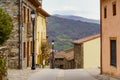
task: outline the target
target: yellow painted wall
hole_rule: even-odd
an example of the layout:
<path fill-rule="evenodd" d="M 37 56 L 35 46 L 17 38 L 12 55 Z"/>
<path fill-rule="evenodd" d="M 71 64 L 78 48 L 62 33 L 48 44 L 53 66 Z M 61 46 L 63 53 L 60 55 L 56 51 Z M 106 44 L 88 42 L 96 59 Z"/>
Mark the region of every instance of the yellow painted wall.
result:
<path fill-rule="evenodd" d="M 83 53 L 84 57 L 84 68 L 91 68 L 100 67 L 100 38 L 95 38 L 97 39 L 93 39 L 89 41 L 83 43 L 84 48 L 83 51 L 84 55 Z"/>
<path fill-rule="evenodd" d="M 46 18 L 40 14 L 38 14 L 37 17 L 37 25 L 35 26 L 38 26 L 34 29 L 36 29 L 35 32 L 35 46 L 36 60 L 36 64 L 41 64 L 41 57 L 40 57 L 42 53 L 41 48 L 43 38 L 44 39 L 46 39 Z"/>

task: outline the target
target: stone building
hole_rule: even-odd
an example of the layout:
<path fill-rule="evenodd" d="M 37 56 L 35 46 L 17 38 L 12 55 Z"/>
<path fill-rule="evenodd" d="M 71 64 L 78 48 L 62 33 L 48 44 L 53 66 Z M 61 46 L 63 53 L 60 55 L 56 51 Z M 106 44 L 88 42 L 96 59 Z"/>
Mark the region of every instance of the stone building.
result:
<path fill-rule="evenodd" d="M 54 60 L 54 64 L 55 68 L 66 69 L 74 69 L 74 58 L 73 49 L 74 48 L 63 51 L 58 52 L 60 53 L 55 53 L 54 57 L 55 59 Z"/>
<path fill-rule="evenodd" d="M 120 77 L 120 65 L 119 67 L 120 63 L 120 0 L 100 0 L 100 7 L 101 5 L 100 9 L 101 17 L 100 16 L 101 20 L 100 18 L 101 24 L 101 46 L 102 44 L 101 49 L 101 62 L 102 60 L 101 67 L 101 73 L 106 74 L 108 74 L 115 77 Z"/>
<path fill-rule="evenodd" d="M 39 38 L 37 36 L 41 32 L 36 30 L 40 29 L 41 25 L 37 25 L 40 20 L 40 22 L 44 22 L 44 26 L 45 26 L 46 18 L 47 17 L 50 15 L 42 9 L 42 0 L 0 0 L 0 7 L 1 7 L 12 17 L 13 21 L 13 25 L 14 27 L 10 38 L 5 45 L 7 46 L 9 50 L 9 54 L 7 55 L 9 55 L 8 66 L 10 68 L 23 68 L 31 66 L 31 57 L 32 59 L 31 55 L 33 47 L 32 46 L 33 41 L 32 40 L 33 36 L 32 34 L 33 28 L 32 30 L 33 25 L 32 27 L 31 15 L 30 15 L 32 10 L 36 11 L 35 12 L 36 18 L 35 16 L 35 21 L 34 32 L 38 32 L 33 34 L 36 36 L 35 37 L 34 43 L 35 44 L 34 48 L 35 47 L 36 56 L 38 55 L 36 54 L 40 54 L 36 51 L 37 46 L 42 45 L 40 44 L 36 44 L 36 41 L 35 40 Z M 35 56 L 35 61 L 37 61 L 37 56 L 36 58 Z M 39 20 L 38 17 L 39 17 L 43 17 Z M 45 20 L 42 20 L 43 19 Z M 41 35 L 40 36 L 41 38 Z"/>
<path fill-rule="evenodd" d="M 75 68 L 96 68 L 100 67 L 100 34 L 96 34 L 98 35 L 94 35 L 83 38 L 78 40 L 74 40 L 73 42 L 74 46 L 74 54 Z"/>

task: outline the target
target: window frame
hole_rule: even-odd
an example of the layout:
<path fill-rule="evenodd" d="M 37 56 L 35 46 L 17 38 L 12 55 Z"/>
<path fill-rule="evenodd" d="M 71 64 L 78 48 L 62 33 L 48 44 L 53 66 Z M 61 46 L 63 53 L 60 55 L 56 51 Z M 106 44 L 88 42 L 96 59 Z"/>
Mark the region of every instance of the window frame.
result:
<path fill-rule="evenodd" d="M 105 6 L 104 9 L 104 18 L 107 18 L 107 6 Z"/>
<path fill-rule="evenodd" d="M 26 11 L 27 13 L 26 8 L 27 10 L 26 6 L 23 6 L 23 21 L 25 24 L 27 20 L 26 19 Z"/>
<path fill-rule="evenodd" d="M 115 38 L 110 38 L 110 64 L 112 66 L 117 67 L 117 39 Z M 115 51 L 116 52 L 112 53 L 112 42 L 111 41 L 115 41 Z M 112 62 L 114 62 L 113 58 L 115 57 L 115 63 Z M 112 56 L 111 55 L 116 55 L 114 57 Z"/>
<path fill-rule="evenodd" d="M 117 9 L 116 2 L 115 0 L 112 4 L 112 8 L 113 16 L 117 15 Z"/>

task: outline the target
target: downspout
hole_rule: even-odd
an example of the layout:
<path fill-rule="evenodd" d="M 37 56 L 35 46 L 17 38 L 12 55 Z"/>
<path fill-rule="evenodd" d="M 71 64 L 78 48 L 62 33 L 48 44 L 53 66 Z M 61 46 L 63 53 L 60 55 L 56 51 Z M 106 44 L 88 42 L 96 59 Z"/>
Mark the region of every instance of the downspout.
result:
<path fill-rule="evenodd" d="M 19 48 L 18 53 L 18 69 L 21 69 L 21 54 L 20 56 L 21 50 L 20 52 L 21 48 L 20 43 L 21 45 L 20 38 L 20 24 L 21 26 L 20 17 L 20 11 L 21 7 L 20 9 L 21 1 L 19 0 L 18 3 L 18 50 Z"/>
<path fill-rule="evenodd" d="M 100 54 L 101 53 L 100 58 L 101 60 L 100 61 L 101 71 L 100 69 L 100 74 L 102 74 L 102 66 L 103 68 L 102 63 L 102 0 L 100 0 L 100 33 L 101 45 L 100 50 L 101 48 L 100 52 L 101 50 Z"/>

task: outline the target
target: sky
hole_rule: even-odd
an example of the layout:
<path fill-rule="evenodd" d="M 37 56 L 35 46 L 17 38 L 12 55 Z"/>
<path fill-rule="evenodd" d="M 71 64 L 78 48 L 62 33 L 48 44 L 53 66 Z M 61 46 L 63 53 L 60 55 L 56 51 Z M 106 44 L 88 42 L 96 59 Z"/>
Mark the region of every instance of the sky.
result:
<path fill-rule="evenodd" d="M 49 13 L 51 15 L 57 14 L 64 15 L 72 15 L 79 16 L 92 19 L 96 19 L 99 20 L 100 18 L 100 5 L 99 0 L 43 0 L 43 9 Z"/>

